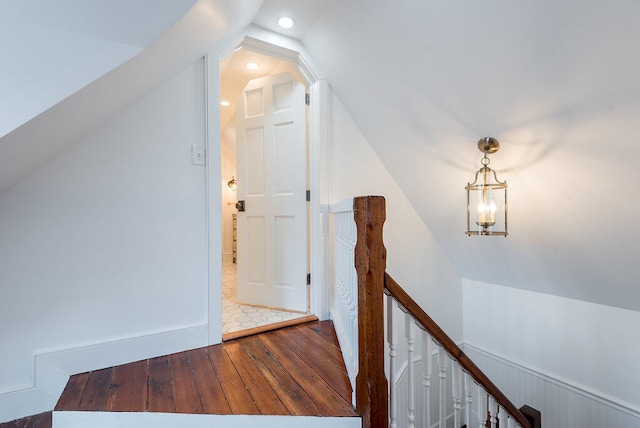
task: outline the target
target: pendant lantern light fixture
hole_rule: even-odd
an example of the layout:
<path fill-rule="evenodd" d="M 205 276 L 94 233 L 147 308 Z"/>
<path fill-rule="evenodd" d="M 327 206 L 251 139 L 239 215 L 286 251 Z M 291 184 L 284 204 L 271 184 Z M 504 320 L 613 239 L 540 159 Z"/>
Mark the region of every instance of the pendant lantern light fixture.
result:
<path fill-rule="evenodd" d="M 466 185 L 467 195 L 467 229 L 466 234 L 469 236 L 474 235 L 493 236 L 491 235 L 508 236 L 507 221 L 507 181 L 499 181 L 495 171 L 489 167 L 490 160 L 487 155 L 497 152 L 500 146 L 499 142 L 491 137 L 486 137 L 479 140 L 477 145 L 479 150 L 485 154 L 481 161 L 482 167 L 476 172 L 474 181 Z"/>

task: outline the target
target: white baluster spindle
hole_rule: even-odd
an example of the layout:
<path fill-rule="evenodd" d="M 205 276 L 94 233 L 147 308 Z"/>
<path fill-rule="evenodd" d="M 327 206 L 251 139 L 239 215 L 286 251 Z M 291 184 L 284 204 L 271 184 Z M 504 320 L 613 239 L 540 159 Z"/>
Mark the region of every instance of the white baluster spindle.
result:
<path fill-rule="evenodd" d="M 473 393 L 473 389 L 474 383 L 473 379 L 470 374 L 464 372 L 464 387 L 466 395 L 465 418 L 466 426 L 471 428 L 472 424 L 472 415 Z"/>
<path fill-rule="evenodd" d="M 494 397 L 493 396 L 489 396 L 489 406 L 488 404 L 489 409 L 491 428 L 496 428 L 497 426 L 497 420 L 498 406 L 496 401 Z"/>
<path fill-rule="evenodd" d="M 414 322 L 412 317 L 409 313 L 405 313 L 405 331 L 407 342 L 407 380 L 408 396 L 407 428 L 414 428 L 415 420 L 415 398 L 414 375 L 414 341 L 415 337 L 414 328 Z"/>
<path fill-rule="evenodd" d="M 431 337 L 426 330 L 422 330 L 422 355 L 423 389 L 424 393 L 423 408 L 423 428 L 430 428 L 431 421 L 430 402 L 431 379 L 433 367 L 432 355 L 433 349 L 433 342 Z"/>
<path fill-rule="evenodd" d="M 477 394 L 478 416 L 479 428 L 486 428 L 487 412 L 487 395 L 483 388 L 479 385 L 477 385 Z"/>
<path fill-rule="evenodd" d="M 389 406 L 390 428 L 396 428 L 397 424 L 396 420 L 397 416 L 396 391 L 396 360 L 397 336 L 395 324 L 393 320 L 393 317 L 395 302 L 391 296 L 387 295 L 387 338 L 389 349 Z"/>
<path fill-rule="evenodd" d="M 504 427 L 508 427 L 508 415 L 505 410 L 505 409 L 500 406 L 498 409 L 498 424 Z"/>
<path fill-rule="evenodd" d="M 454 427 L 461 427 L 461 411 L 462 407 L 461 405 L 463 394 L 463 373 L 461 367 L 457 361 L 453 361 L 452 368 L 452 393 L 454 405 Z"/>
<path fill-rule="evenodd" d="M 439 428 L 446 428 L 446 382 L 447 376 L 446 372 L 448 363 L 447 364 L 448 357 L 444 348 L 440 345 L 438 352 L 439 378 L 440 378 L 439 390 Z"/>

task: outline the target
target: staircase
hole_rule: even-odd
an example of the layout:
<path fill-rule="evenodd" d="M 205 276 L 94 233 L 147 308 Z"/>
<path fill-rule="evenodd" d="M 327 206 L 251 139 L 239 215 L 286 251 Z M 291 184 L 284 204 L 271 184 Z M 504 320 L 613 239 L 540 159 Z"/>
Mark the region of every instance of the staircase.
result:
<path fill-rule="evenodd" d="M 423 310 L 386 271 L 386 250 L 382 240 L 385 217 L 385 202 L 383 197 L 367 196 L 343 202 L 330 208 L 330 240 L 333 251 L 332 269 L 332 314 L 350 378 L 355 385 L 355 403 L 365 428 L 434 427 L 441 428 L 450 427 L 539 428 L 539 412 L 532 409 L 532 415 L 525 416 L 464 353 L 458 346 Z M 401 330 L 407 346 L 399 347 Z M 344 261 L 349 259 L 355 260 L 355 268 Z"/>

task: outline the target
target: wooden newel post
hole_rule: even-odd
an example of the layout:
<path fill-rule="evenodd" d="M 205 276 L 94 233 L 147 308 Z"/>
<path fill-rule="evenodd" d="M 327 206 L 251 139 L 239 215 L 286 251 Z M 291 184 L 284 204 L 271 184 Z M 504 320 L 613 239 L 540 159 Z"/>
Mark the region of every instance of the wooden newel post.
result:
<path fill-rule="evenodd" d="M 357 228 L 357 240 L 355 248 L 355 264 L 358 280 L 358 313 L 359 371 L 356 378 L 356 407 L 362 419 L 362 428 L 388 428 L 388 387 L 384 369 L 384 303 L 383 299 L 386 264 L 386 250 L 383 243 L 383 224 L 385 220 L 385 199 L 379 195 L 354 198 L 354 215 Z"/>

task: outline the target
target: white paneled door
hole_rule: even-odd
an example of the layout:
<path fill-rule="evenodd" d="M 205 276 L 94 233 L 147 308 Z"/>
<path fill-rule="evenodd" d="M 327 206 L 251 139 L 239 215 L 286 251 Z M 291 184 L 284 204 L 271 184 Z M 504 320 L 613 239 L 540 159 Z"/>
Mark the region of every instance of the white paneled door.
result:
<path fill-rule="evenodd" d="M 237 236 L 238 242 L 238 302 L 301 311 L 307 311 L 307 205 L 306 200 L 307 178 L 306 110 L 304 86 L 287 72 L 254 80 L 246 86 L 237 104 L 237 146 L 238 200 L 245 201 L 245 211 L 238 212 Z"/>

